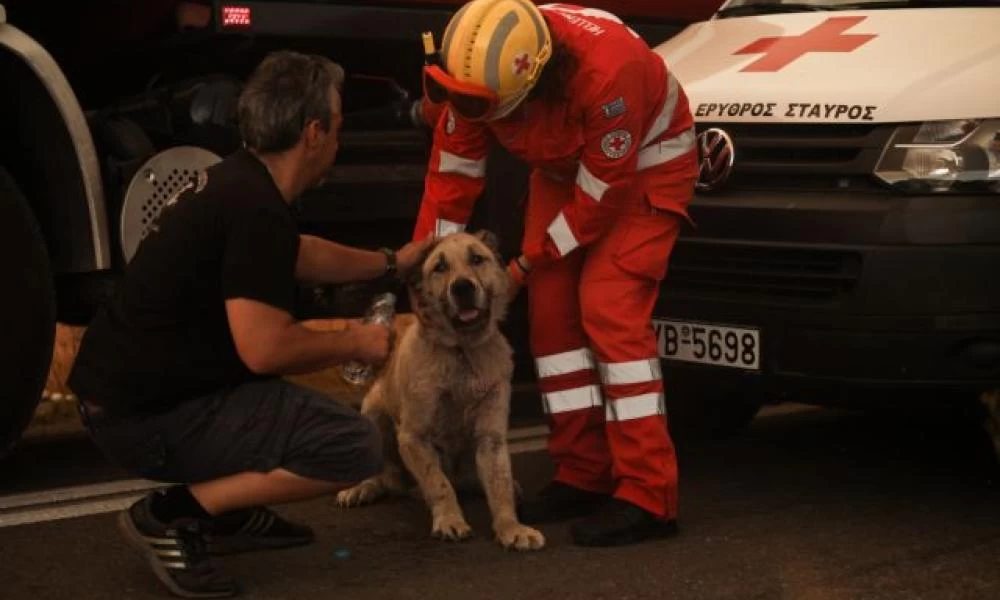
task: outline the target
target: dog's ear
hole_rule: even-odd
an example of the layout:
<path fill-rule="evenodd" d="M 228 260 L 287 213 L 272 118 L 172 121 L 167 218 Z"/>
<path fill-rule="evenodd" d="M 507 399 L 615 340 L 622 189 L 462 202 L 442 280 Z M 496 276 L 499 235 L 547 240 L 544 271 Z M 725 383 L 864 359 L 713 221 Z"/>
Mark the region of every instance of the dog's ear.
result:
<path fill-rule="evenodd" d="M 491 231 L 484 229 L 478 231 L 473 235 L 491 250 L 500 264 L 504 263 L 500 250 L 500 245 L 498 237 Z"/>

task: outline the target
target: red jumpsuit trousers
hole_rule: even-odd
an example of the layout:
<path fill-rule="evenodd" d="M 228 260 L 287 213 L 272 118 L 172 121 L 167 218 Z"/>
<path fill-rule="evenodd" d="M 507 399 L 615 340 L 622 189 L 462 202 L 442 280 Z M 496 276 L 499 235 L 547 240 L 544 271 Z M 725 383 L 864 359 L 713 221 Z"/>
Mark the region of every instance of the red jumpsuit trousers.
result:
<path fill-rule="evenodd" d="M 547 449 L 556 465 L 555 480 L 586 490 L 612 494 L 664 518 L 676 518 L 678 473 L 674 447 L 666 426 L 663 386 L 655 336 L 650 319 L 679 229 L 679 216 L 651 209 L 639 185 L 601 240 L 533 271 L 528 279 L 531 351 L 535 359 L 544 405 L 552 429 Z M 554 181 L 540 170 L 533 171 L 525 227 L 525 241 L 541 236 L 565 204 L 573 200 L 573 184 Z"/>

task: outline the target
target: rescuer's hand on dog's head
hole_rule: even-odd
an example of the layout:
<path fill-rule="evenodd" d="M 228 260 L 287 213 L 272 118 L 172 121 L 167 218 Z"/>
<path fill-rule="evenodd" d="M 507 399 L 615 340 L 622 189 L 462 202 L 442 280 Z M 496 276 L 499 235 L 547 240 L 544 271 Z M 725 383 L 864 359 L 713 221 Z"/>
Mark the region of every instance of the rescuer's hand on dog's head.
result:
<path fill-rule="evenodd" d="M 354 344 L 354 355 L 357 360 L 367 364 L 380 364 L 386 361 L 391 351 L 395 336 L 395 329 L 376 323 L 365 323 L 359 320 L 350 322 L 347 332 Z"/>

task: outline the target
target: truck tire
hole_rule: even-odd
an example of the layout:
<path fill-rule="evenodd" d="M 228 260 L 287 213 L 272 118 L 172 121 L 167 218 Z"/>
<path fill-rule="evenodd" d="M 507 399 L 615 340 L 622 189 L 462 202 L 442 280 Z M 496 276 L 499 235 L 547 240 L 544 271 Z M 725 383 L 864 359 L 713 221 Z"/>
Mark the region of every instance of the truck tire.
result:
<path fill-rule="evenodd" d="M 51 363 L 55 335 L 56 309 L 53 279 L 44 238 L 30 206 L 10 175 L 0 167 L 0 239 L 3 245 L 0 249 L 0 271 L 4 280 L 3 311 L 0 315 L 0 392 L 0 459 L 10 451 L 33 416 L 43 390 Z"/>

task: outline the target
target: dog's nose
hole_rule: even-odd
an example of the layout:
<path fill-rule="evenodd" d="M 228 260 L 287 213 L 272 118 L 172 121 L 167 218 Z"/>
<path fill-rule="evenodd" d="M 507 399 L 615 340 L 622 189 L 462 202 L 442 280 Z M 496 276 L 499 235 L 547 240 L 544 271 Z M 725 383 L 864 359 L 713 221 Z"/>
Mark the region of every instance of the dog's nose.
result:
<path fill-rule="evenodd" d="M 464 278 L 454 280 L 450 287 L 451 295 L 457 300 L 473 299 L 475 295 L 475 285 L 471 280 Z"/>

